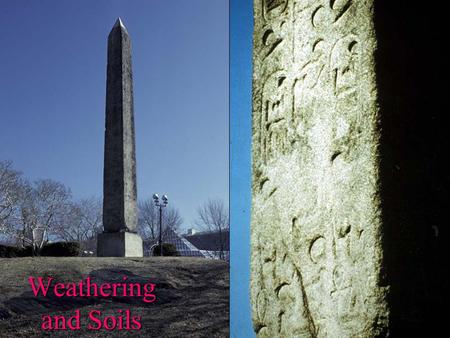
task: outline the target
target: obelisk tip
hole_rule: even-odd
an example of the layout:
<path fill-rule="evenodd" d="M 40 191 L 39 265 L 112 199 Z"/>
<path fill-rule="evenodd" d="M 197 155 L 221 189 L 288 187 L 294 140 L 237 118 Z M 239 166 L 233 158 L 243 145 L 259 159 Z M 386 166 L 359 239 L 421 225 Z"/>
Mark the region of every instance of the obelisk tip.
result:
<path fill-rule="evenodd" d="M 118 17 L 113 28 L 118 27 L 120 27 L 126 29 L 126 28 L 122 21 L 120 17 Z"/>

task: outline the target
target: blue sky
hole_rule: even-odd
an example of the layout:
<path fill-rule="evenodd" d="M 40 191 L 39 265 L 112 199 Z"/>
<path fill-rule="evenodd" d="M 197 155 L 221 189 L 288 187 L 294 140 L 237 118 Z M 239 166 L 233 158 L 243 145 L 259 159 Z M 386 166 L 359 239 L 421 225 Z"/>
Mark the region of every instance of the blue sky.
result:
<path fill-rule="evenodd" d="M 249 338 L 255 336 L 252 327 L 250 315 L 249 290 L 249 268 L 250 240 L 249 231 L 251 195 L 251 106 L 252 52 L 253 9 L 251 0 L 231 0 L 230 7 L 230 82 L 231 96 L 230 100 L 231 182 L 231 268 L 230 277 L 231 283 L 230 298 L 230 337 L 235 338 Z"/>
<path fill-rule="evenodd" d="M 169 195 L 169 201 L 179 209 L 187 228 L 195 220 L 197 207 L 209 198 L 220 198 L 228 202 L 229 83 L 228 78 L 229 53 L 228 0 L 140 0 L 126 1 L 112 0 L 80 1 L 64 0 L 0 0 L 0 160 L 12 160 L 15 168 L 31 179 L 50 178 L 66 184 L 77 198 L 102 195 L 103 156 L 107 37 L 117 18 L 121 17 L 132 39 L 136 136 L 138 195 L 139 199 L 148 198 L 155 192 Z"/>

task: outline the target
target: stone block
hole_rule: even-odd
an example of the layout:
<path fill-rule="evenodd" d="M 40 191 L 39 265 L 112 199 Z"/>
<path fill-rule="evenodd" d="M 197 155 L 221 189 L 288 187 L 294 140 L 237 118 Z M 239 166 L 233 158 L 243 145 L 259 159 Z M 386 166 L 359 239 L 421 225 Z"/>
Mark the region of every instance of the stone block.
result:
<path fill-rule="evenodd" d="M 97 242 L 97 257 L 143 257 L 143 243 L 142 239 L 139 235 L 135 233 L 125 232 L 117 232 L 113 233 L 102 233 L 98 235 Z"/>

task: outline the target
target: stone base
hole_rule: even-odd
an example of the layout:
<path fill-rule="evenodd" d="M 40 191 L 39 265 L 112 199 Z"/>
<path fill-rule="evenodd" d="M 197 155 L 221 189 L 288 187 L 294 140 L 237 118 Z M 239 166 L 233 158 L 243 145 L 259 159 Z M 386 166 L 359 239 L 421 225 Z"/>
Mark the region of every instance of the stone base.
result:
<path fill-rule="evenodd" d="M 142 239 L 138 234 L 127 232 L 118 232 L 116 233 L 102 233 L 98 235 L 97 240 L 97 257 L 143 257 L 143 243 Z"/>

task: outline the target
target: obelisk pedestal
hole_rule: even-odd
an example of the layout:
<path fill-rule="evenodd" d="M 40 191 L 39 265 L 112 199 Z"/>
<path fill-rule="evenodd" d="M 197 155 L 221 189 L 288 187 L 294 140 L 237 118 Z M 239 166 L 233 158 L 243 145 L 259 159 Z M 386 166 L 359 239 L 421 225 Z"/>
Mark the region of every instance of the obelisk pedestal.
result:
<path fill-rule="evenodd" d="M 102 257 L 143 257 L 143 245 L 142 238 L 138 234 L 129 232 L 120 232 L 110 233 L 104 232 L 98 235 L 97 250 L 97 256 Z"/>
<path fill-rule="evenodd" d="M 139 257 L 143 257 L 143 246 L 141 237 L 136 233 L 137 221 L 137 208 L 135 142 L 132 75 L 131 52 L 131 42 L 127 31 L 119 17 L 109 35 L 108 43 L 107 86 L 105 135 L 104 166 L 103 233 L 98 235 L 97 256 Z"/>

